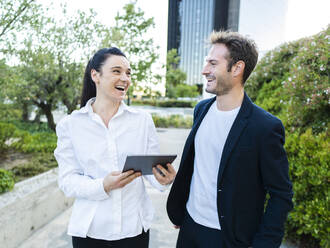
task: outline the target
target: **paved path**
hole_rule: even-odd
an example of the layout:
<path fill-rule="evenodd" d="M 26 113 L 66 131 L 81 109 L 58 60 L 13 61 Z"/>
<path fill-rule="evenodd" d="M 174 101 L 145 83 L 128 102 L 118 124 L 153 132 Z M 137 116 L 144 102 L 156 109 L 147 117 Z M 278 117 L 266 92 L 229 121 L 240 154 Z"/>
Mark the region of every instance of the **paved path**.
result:
<path fill-rule="evenodd" d="M 149 185 L 147 185 L 147 189 L 156 210 L 156 212 L 150 232 L 150 248 L 174 248 L 175 246 L 178 230 L 174 229 L 167 216 L 166 209 L 165 210 L 168 192 L 162 193 L 153 188 Z M 37 231 L 27 240 L 18 248 L 71 248 L 71 237 L 66 234 L 67 225 L 71 212 L 71 208 L 61 214 L 52 221 Z M 190 131 L 186 129 L 158 129 L 161 147 L 161 153 L 166 154 L 178 154 L 178 157 L 174 163 L 175 168 L 177 168 L 181 159 L 181 155 L 186 138 Z M 290 246 L 281 245 L 281 248 L 290 248 Z"/>

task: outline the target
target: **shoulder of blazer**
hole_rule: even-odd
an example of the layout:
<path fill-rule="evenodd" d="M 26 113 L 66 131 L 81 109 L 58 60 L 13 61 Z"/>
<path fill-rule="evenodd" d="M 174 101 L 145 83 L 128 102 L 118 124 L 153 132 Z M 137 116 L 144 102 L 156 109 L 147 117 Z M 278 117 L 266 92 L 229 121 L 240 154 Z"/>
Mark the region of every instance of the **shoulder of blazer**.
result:
<path fill-rule="evenodd" d="M 275 124 L 275 125 L 278 124 L 282 125 L 282 123 L 280 119 L 270 113 L 258 106 L 254 104 L 253 105 L 253 118 L 257 121 L 255 122 L 263 126 L 261 127 L 266 129 L 270 127 Z"/>

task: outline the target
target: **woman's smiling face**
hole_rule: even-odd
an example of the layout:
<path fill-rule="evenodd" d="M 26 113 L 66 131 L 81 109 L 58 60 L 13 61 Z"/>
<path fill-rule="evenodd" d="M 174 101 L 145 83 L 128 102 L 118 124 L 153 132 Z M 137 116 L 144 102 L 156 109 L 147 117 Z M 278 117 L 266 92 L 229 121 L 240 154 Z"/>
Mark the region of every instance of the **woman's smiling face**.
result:
<path fill-rule="evenodd" d="M 91 70 L 91 74 L 92 78 L 96 85 L 97 96 L 104 97 L 116 102 L 121 101 L 125 98 L 126 93 L 131 83 L 131 70 L 130 65 L 127 59 L 124 56 L 112 55 L 106 59 L 99 72 L 93 69 Z"/>

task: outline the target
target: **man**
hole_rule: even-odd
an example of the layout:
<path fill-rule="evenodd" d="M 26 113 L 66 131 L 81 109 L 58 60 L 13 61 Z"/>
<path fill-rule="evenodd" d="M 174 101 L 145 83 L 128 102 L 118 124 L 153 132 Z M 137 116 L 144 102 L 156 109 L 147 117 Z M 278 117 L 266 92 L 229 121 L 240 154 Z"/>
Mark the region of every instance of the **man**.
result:
<path fill-rule="evenodd" d="M 274 248 L 280 246 L 284 232 L 284 223 L 287 217 L 287 213 L 292 209 L 292 186 L 288 174 L 288 162 L 284 147 L 284 129 L 281 121 L 264 110 L 253 104 L 244 91 L 244 84 L 257 63 L 258 54 L 253 41 L 233 32 L 213 32 L 210 37 L 211 47 L 202 73 L 207 79 L 206 91 L 215 94 L 214 98 L 201 101 L 194 109 L 194 123 L 185 145 L 180 166 L 168 198 L 167 209 L 170 220 L 180 229 L 176 248 L 245 248 L 249 247 L 258 248 Z M 267 192 L 270 197 L 265 207 Z"/>

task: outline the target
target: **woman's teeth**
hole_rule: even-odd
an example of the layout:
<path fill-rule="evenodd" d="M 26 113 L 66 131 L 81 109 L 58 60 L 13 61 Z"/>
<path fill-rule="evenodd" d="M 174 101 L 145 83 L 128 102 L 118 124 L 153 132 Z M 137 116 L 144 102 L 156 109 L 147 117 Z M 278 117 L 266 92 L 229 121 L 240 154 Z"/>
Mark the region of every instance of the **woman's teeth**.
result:
<path fill-rule="evenodd" d="M 123 86 L 116 86 L 114 87 L 118 90 L 124 91 L 125 89 L 125 87 Z"/>

